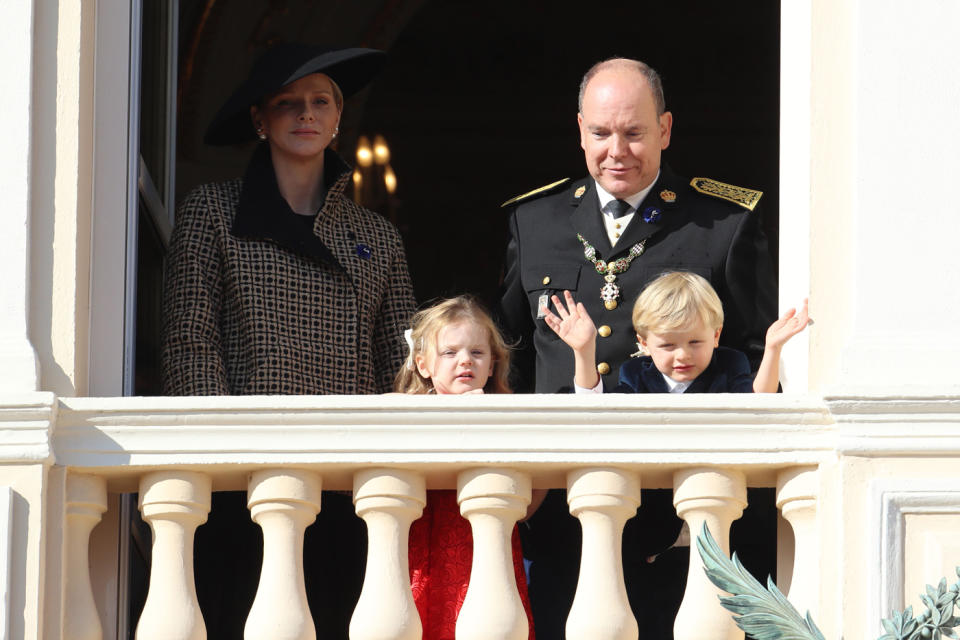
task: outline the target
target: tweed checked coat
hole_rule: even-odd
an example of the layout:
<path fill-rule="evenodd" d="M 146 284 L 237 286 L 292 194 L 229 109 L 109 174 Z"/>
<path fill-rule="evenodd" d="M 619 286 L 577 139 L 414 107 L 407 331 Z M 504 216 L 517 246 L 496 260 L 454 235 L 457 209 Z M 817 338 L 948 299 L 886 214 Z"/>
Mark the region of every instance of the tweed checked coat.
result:
<path fill-rule="evenodd" d="M 415 306 L 403 245 L 397 230 L 384 218 L 354 203 L 342 193 L 351 175 L 349 167 L 331 150 L 325 151 L 325 184 L 329 186 L 322 208 L 315 218 L 295 215 L 279 193 L 267 145 L 262 145 L 255 153 L 244 179 L 204 185 L 192 191 L 181 205 L 170 248 L 164 290 L 163 378 L 165 394 L 174 395 L 309 394 L 368 394 L 388 391 L 409 350 L 402 335 Z"/>

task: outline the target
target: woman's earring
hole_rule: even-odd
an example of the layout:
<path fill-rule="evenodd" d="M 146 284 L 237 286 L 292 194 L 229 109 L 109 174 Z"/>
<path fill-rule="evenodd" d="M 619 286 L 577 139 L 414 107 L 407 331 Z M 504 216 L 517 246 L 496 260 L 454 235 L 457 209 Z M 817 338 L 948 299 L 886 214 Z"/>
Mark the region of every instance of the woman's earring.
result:
<path fill-rule="evenodd" d="M 258 126 L 256 130 L 257 135 L 260 140 L 263 141 L 267 139 L 267 135 L 266 135 L 262 126 Z"/>
<path fill-rule="evenodd" d="M 334 138 L 338 135 L 339 131 L 339 127 L 337 126 L 334 131 L 332 137 Z"/>

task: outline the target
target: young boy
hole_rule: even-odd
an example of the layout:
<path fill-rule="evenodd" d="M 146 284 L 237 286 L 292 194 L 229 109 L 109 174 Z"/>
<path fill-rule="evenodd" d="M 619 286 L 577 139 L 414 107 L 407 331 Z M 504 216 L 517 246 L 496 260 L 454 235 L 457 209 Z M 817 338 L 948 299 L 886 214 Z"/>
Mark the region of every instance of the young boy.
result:
<path fill-rule="evenodd" d="M 704 278 L 689 272 L 671 272 L 658 277 L 646 287 L 633 306 L 633 322 L 639 345 L 648 355 L 628 361 L 621 367 L 617 392 L 650 393 L 710 393 L 743 392 L 774 393 L 778 389 L 780 353 L 784 344 L 808 325 L 809 320 L 806 299 L 799 313 L 791 308 L 768 328 L 764 354 L 756 376 L 752 377 L 747 357 L 740 351 L 718 346 L 723 323 L 722 305 L 715 291 Z M 546 322 L 575 352 L 575 386 L 578 392 L 602 391 L 602 382 L 595 366 L 596 328 L 582 303 L 576 303 L 569 291 L 565 291 L 566 305 L 556 296 L 551 296 L 558 314 L 544 308 Z"/>

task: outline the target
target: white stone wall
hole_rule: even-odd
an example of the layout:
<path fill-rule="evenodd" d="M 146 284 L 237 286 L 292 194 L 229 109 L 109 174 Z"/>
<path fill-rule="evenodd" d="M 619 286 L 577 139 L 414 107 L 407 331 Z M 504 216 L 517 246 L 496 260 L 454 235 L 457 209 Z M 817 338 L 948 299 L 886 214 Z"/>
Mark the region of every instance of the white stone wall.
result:
<path fill-rule="evenodd" d="M 774 486 L 778 469 L 793 465 L 819 465 L 817 518 L 812 527 L 818 534 L 819 621 L 828 638 L 877 636 L 876 618 L 909 602 L 928 574 L 960 562 L 948 533 L 960 526 L 957 481 L 960 380 L 960 298 L 955 291 L 960 213 L 954 192 L 960 170 L 960 4 L 952 0 L 801 0 L 782 3 L 781 299 L 789 307 L 809 289 L 816 325 L 786 353 L 787 390 L 811 395 L 723 400 L 621 398 L 610 404 L 545 398 L 474 399 L 463 406 L 399 399 L 384 413 L 381 398 L 340 398 L 332 405 L 310 399 L 285 400 L 281 405 L 255 398 L 187 407 L 168 400 L 59 400 L 54 396 L 88 395 L 91 377 L 117 389 L 117 325 L 90 321 L 91 303 L 116 321 L 124 304 L 116 282 L 118 243 L 128 232 L 116 225 L 118 195 L 109 178 L 129 165 L 126 129 L 115 116 L 114 90 L 122 94 L 125 61 L 112 55 L 117 29 L 96 21 L 124 17 L 91 0 L 0 2 L 4 142 L 0 147 L 0 426 L 0 486 L 9 488 L 11 512 L 0 535 L 11 551 L 6 580 L 9 591 L 0 637 L 61 637 L 67 466 L 104 468 L 113 492 L 132 489 L 140 472 L 176 464 L 330 464 L 324 487 L 350 489 L 352 466 L 386 462 L 421 465 L 428 480 L 449 487 L 460 463 L 521 464 L 541 486 L 561 486 L 570 466 L 608 464 L 642 466 L 644 486 L 670 486 L 673 471 L 695 465 L 724 465 L 742 468 L 750 482 Z M 305 447 L 277 450 L 268 426 L 279 424 Z M 197 419 L 203 426 L 173 449 L 157 444 Z M 345 418 L 316 445 L 316 424 L 334 414 Z M 243 486 L 243 473 L 217 475 L 215 490 Z M 245 449 L 222 452 L 224 426 Z M 910 569 L 890 572 L 903 558 Z M 599 428 L 575 429 L 573 420 Z"/>

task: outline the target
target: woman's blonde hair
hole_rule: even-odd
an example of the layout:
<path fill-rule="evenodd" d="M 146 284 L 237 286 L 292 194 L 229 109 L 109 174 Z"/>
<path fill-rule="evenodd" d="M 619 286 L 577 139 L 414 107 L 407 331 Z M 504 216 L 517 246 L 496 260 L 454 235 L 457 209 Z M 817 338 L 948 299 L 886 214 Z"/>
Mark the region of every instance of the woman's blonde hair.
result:
<path fill-rule="evenodd" d="M 412 394 L 424 394 L 433 392 L 432 380 L 422 377 L 416 365 L 416 356 L 427 354 L 430 349 L 435 349 L 440 331 L 445 327 L 463 321 L 470 321 L 485 329 L 489 335 L 493 370 L 484 388 L 484 393 L 511 393 L 508 381 L 510 362 L 510 350 L 489 313 L 479 301 L 470 296 L 463 295 L 441 301 L 417 312 L 412 318 L 410 338 L 412 342 L 408 358 L 396 376 L 394 387 L 397 392 Z"/>
<path fill-rule="evenodd" d="M 724 319 L 722 304 L 714 289 L 705 278 L 690 272 L 669 272 L 658 277 L 649 284 L 638 297 L 633 308 L 632 319 L 635 330 L 641 337 L 646 338 L 648 332 L 680 331 L 689 329 L 700 320 L 707 327 L 713 329 L 721 329 Z"/>

